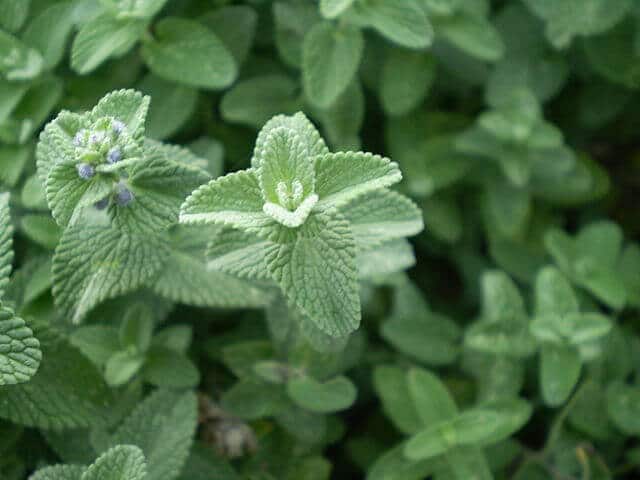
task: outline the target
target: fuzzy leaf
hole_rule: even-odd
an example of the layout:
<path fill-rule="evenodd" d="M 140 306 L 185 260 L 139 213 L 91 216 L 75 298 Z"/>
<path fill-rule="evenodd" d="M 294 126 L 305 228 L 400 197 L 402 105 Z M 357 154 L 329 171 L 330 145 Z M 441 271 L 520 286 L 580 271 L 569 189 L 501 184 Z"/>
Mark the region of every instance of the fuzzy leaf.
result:
<path fill-rule="evenodd" d="M 82 74 L 90 73 L 110 58 L 120 56 L 130 50 L 139 39 L 145 29 L 145 22 L 131 19 L 117 19 L 107 13 L 97 17 L 83 25 L 73 41 L 71 56 L 71 66 L 77 73 Z"/>
<path fill-rule="evenodd" d="M 423 229 L 424 225 L 421 211 L 412 201 L 402 195 L 392 191 L 380 189 L 359 196 L 340 209 L 349 223 L 357 245 L 362 250 L 378 246 L 390 240 L 416 235 Z"/>
<path fill-rule="evenodd" d="M 305 92 L 312 103 L 320 107 L 327 107 L 332 104 L 351 82 L 359 66 L 363 50 L 364 43 L 361 30 L 346 26 L 337 29 L 331 22 L 323 22 L 317 24 L 305 35 L 303 49 L 303 81 Z"/>
<path fill-rule="evenodd" d="M 141 450 L 135 446 L 125 445 L 119 445 L 109 450 L 100 456 L 82 475 L 81 480 L 144 480 L 147 476 L 147 468 L 144 456 Z"/>
<path fill-rule="evenodd" d="M 25 382 L 35 375 L 39 367 L 42 356 L 39 343 L 23 319 L 16 317 L 13 311 L 5 307 L 0 302 L 0 386 L 17 384 Z"/>
<path fill-rule="evenodd" d="M 9 193 L 2 193 L 0 196 L 0 300 L 3 298 L 9 281 L 9 277 L 11 273 L 14 255 L 13 248 L 13 227 L 11 221 L 9 207 Z"/>
<path fill-rule="evenodd" d="M 163 236 L 122 232 L 112 227 L 92 226 L 81 226 L 67 227 L 54 254 L 52 271 L 54 280 L 53 294 L 59 308 L 68 315 L 68 320 L 79 323 L 91 309 L 103 301 L 135 290 L 149 282 L 160 272 L 170 253 Z"/>
<path fill-rule="evenodd" d="M 266 260 L 269 270 L 289 300 L 316 324 L 320 330 L 334 337 L 342 337 L 356 329 L 360 321 L 360 306 L 355 258 L 356 246 L 347 221 L 337 215 L 317 214 L 309 217 L 303 226 L 295 232 L 284 232 L 275 244 L 268 247 Z"/>
<path fill-rule="evenodd" d="M 150 395 L 136 407 L 134 411 L 127 417 L 111 438 L 110 443 L 114 445 L 125 444 L 133 444 L 140 448 L 146 457 L 148 473 L 144 480 L 173 480 L 178 476 L 187 458 L 193 441 L 197 420 L 197 404 L 195 395 L 191 392 L 181 393 L 164 390 L 158 390 Z"/>
<path fill-rule="evenodd" d="M 550 345 L 544 345 L 541 350 L 540 380 L 543 397 L 546 404 L 550 406 L 555 407 L 562 405 L 570 395 L 579 378 L 581 367 L 581 360 L 578 352 L 575 348 L 562 346 Z"/>
<path fill-rule="evenodd" d="M 389 186 L 400 181 L 402 176 L 397 164 L 384 157 L 368 153 L 356 152 L 341 152 L 327 154 L 317 157 L 315 162 L 316 182 L 316 193 L 320 196 L 319 206 L 340 206 L 364 193 Z"/>
<path fill-rule="evenodd" d="M 252 169 L 232 173 L 212 181 L 193 192 L 186 200 L 181 209 L 180 218 L 180 223 L 208 223 L 232 226 L 244 230 L 252 231 L 268 225 L 274 222 L 262 210 L 264 202 L 256 173 Z"/>
<path fill-rule="evenodd" d="M 156 39 L 145 43 L 142 49 L 142 55 L 151 71 L 160 77 L 178 83 L 196 87 L 211 89 L 219 89 L 229 86 L 237 76 L 237 65 L 231 53 L 213 32 L 199 23 L 191 20 L 172 17 L 166 17 L 155 24 L 154 28 Z M 184 51 L 189 51 L 189 55 L 184 55 Z"/>
<path fill-rule="evenodd" d="M 373 375 L 373 384 L 376 391 L 382 402 L 383 410 L 397 429 L 406 434 L 413 434 L 419 432 L 422 426 L 420 417 L 413 397 L 410 391 L 405 372 L 397 366 L 381 365 L 375 368 Z"/>
<path fill-rule="evenodd" d="M 349 408 L 356 401 L 357 390 L 351 381 L 347 378 L 343 376 L 338 376 L 326 382 L 321 383 L 310 377 L 301 377 L 290 380 L 287 384 L 287 392 L 296 404 L 305 409 L 319 413 L 331 413 Z"/>
<path fill-rule="evenodd" d="M 86 469 L 86 467 L 77 465 L 57 465 L 53 466 L 42 467 L 29 477 L 29 480 L 81 480 L 82 475 Z"/>
<path fill-rule="evenodd" d="M 16 81 L 29 80 L 39 75 L 43 67 L 43 60 L 41 55 L 36 50 L 29 47 L 12 35 L 0 30 L 0 59 L 3 59 L 0 63 L 0 75 L 4 75 L 8 81 Z"/>

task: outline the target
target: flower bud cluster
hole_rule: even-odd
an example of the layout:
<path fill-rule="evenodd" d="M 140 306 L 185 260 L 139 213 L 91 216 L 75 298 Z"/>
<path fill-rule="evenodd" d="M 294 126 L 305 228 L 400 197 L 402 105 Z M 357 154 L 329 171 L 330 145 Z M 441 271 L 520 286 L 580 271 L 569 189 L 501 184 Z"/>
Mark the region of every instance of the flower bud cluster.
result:
<path fill-rule="evenodd" d="M 133 143 L 125 123 L 118 119 L 107 117 L 103 117 L 94 122 L 89 128 L 80 129 L 75 135 L 72 142 L 75 148 L 76 157 L 78 161 L 76 167 L 79 177 L 84 180 L 89 180 L 96 175 L 98 165 L 114 165 L 130 156 L 131 151 L 130 147 Z M 114 181 L 113 194 L 94 204 L 96 208 L 101 210 L 108 206 L 111 198 L 120 206 L 129 205 L 134 199 L 133 193 L 127 188 L 125 181 L 126 175 L 122 174 Z"/>

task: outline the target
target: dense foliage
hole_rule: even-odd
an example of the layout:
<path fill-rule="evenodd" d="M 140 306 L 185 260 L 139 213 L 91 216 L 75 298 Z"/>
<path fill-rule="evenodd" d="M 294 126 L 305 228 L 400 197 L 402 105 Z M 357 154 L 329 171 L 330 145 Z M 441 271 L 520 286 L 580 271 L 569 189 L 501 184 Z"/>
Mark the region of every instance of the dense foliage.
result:
<path fill-rule="evenodd" d="M 640 5 L 631 0 L 0 0 L 0 480 L 316 480 L 366 478 L 370 480 L 598 480 L 636 478 L 640 475 L 640 222 L 637 215 L 640 60 Z"/>

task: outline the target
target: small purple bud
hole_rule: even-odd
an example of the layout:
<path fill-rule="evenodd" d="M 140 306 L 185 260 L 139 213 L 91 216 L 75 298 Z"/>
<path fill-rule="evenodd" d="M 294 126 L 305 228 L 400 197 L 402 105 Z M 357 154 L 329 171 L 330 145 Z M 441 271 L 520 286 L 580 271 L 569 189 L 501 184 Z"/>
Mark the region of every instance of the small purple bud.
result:
<path fill-rule="evenodd" d="M 126 206 L 130 204 L 134 199 L 134 195 L 130 190 L 125 187 L 120 187 L 116 194 L 116 200 L 119 206 Z"/>
<path fill-rule="evenodd" d="M 87 180 L 91 178 L 95 175 L 95 170 L 93 166 L 89 164 L 85 163 L 81 163 L 76 166 L 76 167 L 78 174 L 82 179 Z"/>
<path fill-rule="evenodd" d="M 113 132 L 118 135 L 122 133 L 125 129 L 125 125 L 122 121 L 118 120 L 114 120 L 111 125 Z"/>
<path fill-rule="evenodd" d="M 72 142 L 74 146 L 78 147 L 82 146 L 83 142 L 84 131 L 82 130 L 80 131 L 78 131 L 75 135 Z"/>
<path fill-rule="evenodd" d="M 103 210 L 108 207 L 109 201 L 108 197 L 107 197 L 95 203 L 94 205 L 97 210 Z"/>
<path fill-rule="evenodd" d="M 105 137 L 103 132 L 93 132 L 89 137 L 89 142 L 91 145 L 95 145 L 99 143 L 103 142 L 104 138 Z"/>
<path fill-rule="evenodd" d="M 112 147 L 109 151 L 107 155 L 107 159 L 108 163 L 113 164 L 119 162 L 122 158 L 122 154 L 121 150 L 117 147 Z"/>

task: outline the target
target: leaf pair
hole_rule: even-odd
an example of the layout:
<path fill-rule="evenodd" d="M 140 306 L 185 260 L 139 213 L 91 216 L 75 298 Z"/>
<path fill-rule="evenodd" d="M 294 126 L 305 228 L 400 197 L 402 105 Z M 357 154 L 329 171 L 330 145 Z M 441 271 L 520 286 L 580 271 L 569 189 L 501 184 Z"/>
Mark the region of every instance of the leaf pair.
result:
<path fill-rule="evenodd" d="M 461 455 L 468 457 L 463 463 L 476 456 L 479 470 L 488 471 L 487 463 L 478 447 L 489 445 L 509 437 L 527 422 L 531 413 L 531 407 L 524 401 L 516 398 L 485 403 L 460 413 L 448 391 L 438 378 L 430 372 L 422 369 L 414 368 L 406 372 L 397 367 L 381 366 L 374 371 L 374 386 L 383 403 L 383 408 L 396 427 L 412 437 L 380 457 L 371 469 L 368 478 L 374 480 L 385 478 L 391 479 L 422 478 L 443 468 L 442 463 L 452 465 L 444 468 L 453 478 L 461 478 L 450 471 Z"/>
<path fill-rule="evenodd" d="M 265 125 L 258 136 L 250 169 L 233 173 L 215 180 L 193 192 L 182 207 L 180 217 L 182 223 L 209 223 L 221 225 L 245 232 L 225 229 L 213 243 L 210 253 L 217 254 L 210 266 L 235 274 L 255 279 L 270 279 L 278 284 L 290 303 L 311 319 L 321 331 L 335 337 L 343 337 L 358 327 L 360 315 L 356 253 L 418 232 L 423 228 L 420 212 L 409 200 L 384 189 L 402 178 L 397 165 L 385 158 L 366 153 L 350 152 L 330 153 L 318 132 L 302 113 L 290 117 L 276 116 Z"/>
<path fill-rule="evenodd" d="M 580 313 L 577 299 L 571 287 L 563 275 L 554 267 L 547 267 L 540 271 L 536 280 L 536 315 L 530 326 L 532 334 L 541 342 L 540 361 L 540 381 L 544 400 L 548 405 L 557 406 L 565 402 L 578 381 L 583 362 L 593 356 L 591 352 L 595 344 L 609 333 L 612 326 L 610 319 L 598 313 Z"/>

